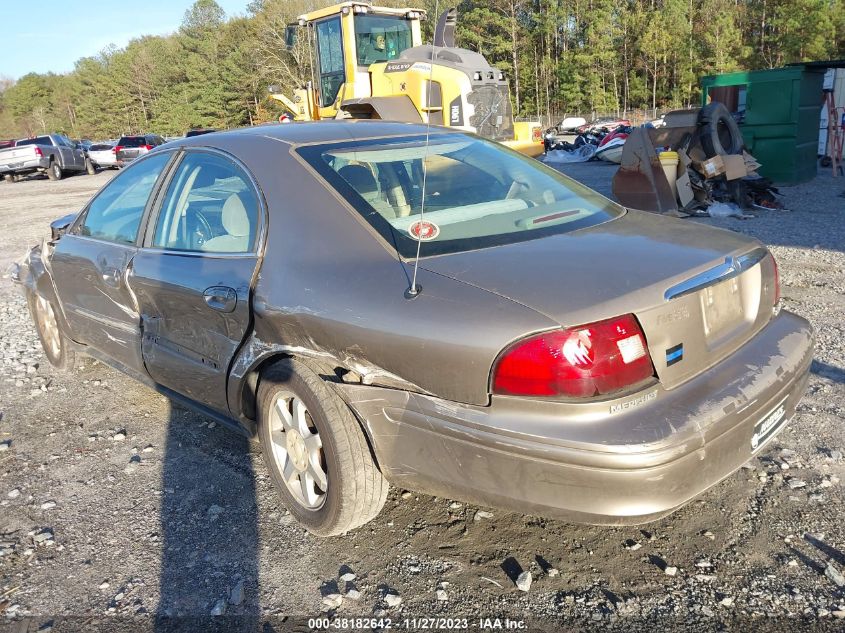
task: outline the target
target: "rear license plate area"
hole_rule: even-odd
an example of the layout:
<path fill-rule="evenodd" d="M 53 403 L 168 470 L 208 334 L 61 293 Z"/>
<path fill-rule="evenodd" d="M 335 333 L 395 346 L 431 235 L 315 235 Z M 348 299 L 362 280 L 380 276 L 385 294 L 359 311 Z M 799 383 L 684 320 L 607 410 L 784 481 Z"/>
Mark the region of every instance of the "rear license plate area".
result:
<path fill-rule="evenodd" d="M 742 324 L 744 320 L 742 297 L 740 290 L 739 278 L 732 278 L 703 289 L 700 293 L 705 334 L 708 341 L 718 338 L 723 334 L 731 331 Z"/>
<path fill-rule="evenodd" d="M 752 452 L 756 451 L 760 448 L 787 422 L 786 409 L 786 397 L 777 406 L 759 420 L 754 426 L 751 439 L 751 444 Z"/>

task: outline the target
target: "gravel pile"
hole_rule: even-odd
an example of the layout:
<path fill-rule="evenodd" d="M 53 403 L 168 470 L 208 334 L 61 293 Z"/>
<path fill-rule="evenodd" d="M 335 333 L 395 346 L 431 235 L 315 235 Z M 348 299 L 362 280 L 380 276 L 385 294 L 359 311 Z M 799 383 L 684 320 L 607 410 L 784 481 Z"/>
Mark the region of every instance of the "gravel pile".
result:
<path fill-rule="evenodd" d="M 89 630 L 107 630 L 123 616 L 267 617 L 295 614 L 404 618 L 426 616 L 529 619 L 535 629 L 558 630 L 560 621 L 590 629 L 601 622 L 622 630 L 678 626 L 757 630 L 767 623 L 791 627 L 820 622 L 835 630 L 845 617 L 845 528 L 842 520 L 845 471 L 845 198 L 845 180 L 822 175 L 810 184 L 784 190 L 788 212 L 762 212 L 755 220 L 711 220 L 707 223 L 754 235 L 771 247 L 779 262 L 785 307 L 811 319 L 818 333 L 818 350 L 808 391 L 794 420 L 761 455 L 698 500 L 665 519 L 639 528 L 584 527 L 395 490 L 377 520 L 343 537 L 320 541 L 304 533 L 279 504 L 255 446 L 90 359 L 70 375 L 56 374 L 44 360 L 21 295 L 5 281 L 0 282 L 0 624 L 31 616 L 40 623 L 59 616 L 85 616 Z M 36 180 L 15 185 L 0 184 L 0 253 L 18 255 L 67 209 L 65 200 L 91 193 L 107 175 L 52 182 Z M 607 179 L 613 172 L 600 167 L 595 173 Z M 23 223 L 19 209 L 33 210 Z"/>

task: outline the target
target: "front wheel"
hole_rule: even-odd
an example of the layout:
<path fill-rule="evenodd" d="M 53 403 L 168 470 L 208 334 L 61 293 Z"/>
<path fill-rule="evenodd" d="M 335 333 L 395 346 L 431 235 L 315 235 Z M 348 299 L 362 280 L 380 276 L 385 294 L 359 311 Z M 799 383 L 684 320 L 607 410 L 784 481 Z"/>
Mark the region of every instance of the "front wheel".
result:
<path fill-rule="evenodd" d="M 16 181 L 15 176 L 12 174 L 5 174 L 3 177 L 6 182 L 12 183 Z"/>
<path fill-rule="evenodd" d="M 388 485 L 374 462 L 367 440 L 353 413 L 322 379 L 302 362 L 292 359 L 286 359 L 277 363 L 262 375 L 258 393 L 258 430 L 265 462 L 285 505 L 296 519 L 313 534 L 320 536 L 338 535 L 367 523 L 379 513 L 387 497 Z"/>
<path fill-rule="evenodd" d="M 67 372 L 73 369 L 75 361 L 75 352 L 71 348 L 68 340 L 62 333 L 59 326 L 54 306 L 50 301 L 37 294 L 28 292 L 27 297 L 29 308 L 35 324 L 37 333 L 48 361 L 59 370 Z"/>
<path fill-rule="evenodd" d="M 61 166 L 56 162 L 51 162 L 48 168 L 47 173 L 49 179 L 56 181 L 61 180 L 63 173 Z"/>
<path fill-rule="evenodd" d="M 88 175 L 94 175 L 97 173 L 96 166 L 93 164 L 91 160 L 86 158 L 85 163 L 85 168 Z"/>

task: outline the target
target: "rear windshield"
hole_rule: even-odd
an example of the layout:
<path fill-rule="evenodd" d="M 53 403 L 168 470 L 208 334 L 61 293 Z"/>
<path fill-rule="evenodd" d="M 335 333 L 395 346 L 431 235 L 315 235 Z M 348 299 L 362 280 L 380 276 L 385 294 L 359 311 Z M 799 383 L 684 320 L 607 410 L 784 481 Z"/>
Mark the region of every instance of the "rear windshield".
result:
<path fill-rule="evenodd" d="M 43 136 L 39 137 L 31 138 L 17 141 L 16 146 L 35 145 L 35 144 L 42 145 L 52 145 L 52 143 L 49 136 Z"/>
<path fill-rule="evenodd" d="M 89 151 L 103 151 L 112 149 L 115 146 L 111 144 L 94 144 L 89 147 Z"/>
<path fill-rule="evenodd" d="M 564 233 L 605 222 L 625 212 L 620 206 L 539 162 L 481 138 L 464 134 L 439 134 L 432 137 L 427 148 L 424 136 L 396 139 L 365 140 L 299 148 L 298 153 L 324 177 L 403 257 L 415 258 L 419 241 L 421 257 L 478 249 Z"/>
<path fill-rule="evenodd" d="M 133 148 L 142 147 L 140 146 L 146 145 L 145 137 L 130 136 L 128 137 L 123 137 L 118 141 L 117 145 L 124 147 Z"/>

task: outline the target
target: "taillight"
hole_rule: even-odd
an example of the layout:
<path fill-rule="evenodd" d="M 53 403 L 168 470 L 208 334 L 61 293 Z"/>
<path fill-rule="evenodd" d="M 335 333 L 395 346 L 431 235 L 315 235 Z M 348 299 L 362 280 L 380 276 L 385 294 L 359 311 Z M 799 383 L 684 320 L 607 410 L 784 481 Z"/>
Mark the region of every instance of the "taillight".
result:
<path fill-rule="evenodd" d="M 123 148 L 123 146 L 115 146 L 112 150 L 112 151 L 114 154 L 118 154 Z"/>
<path fill-rule="evenodd" d="M 38 146 L 34 146 L 35 155 L 39 157 L 43 157 L 43 155 L 42 151 Z"/>
<path fill-rule="evenodd" d="M 153 147 L 152 145 L 151 145 L 143 145 L 142 148 L 148 151 L 154 148 Z"/>
<path fill-rule="evenodd" d="M 493 365 L 492 393 L 503 395 L 588 397 L 610 394 L 654 376 L 654 370 L 643 333 L 635 317 L 630 314 L 582 326 L 546 332 L 520 340 L 503 350 Z"/>

